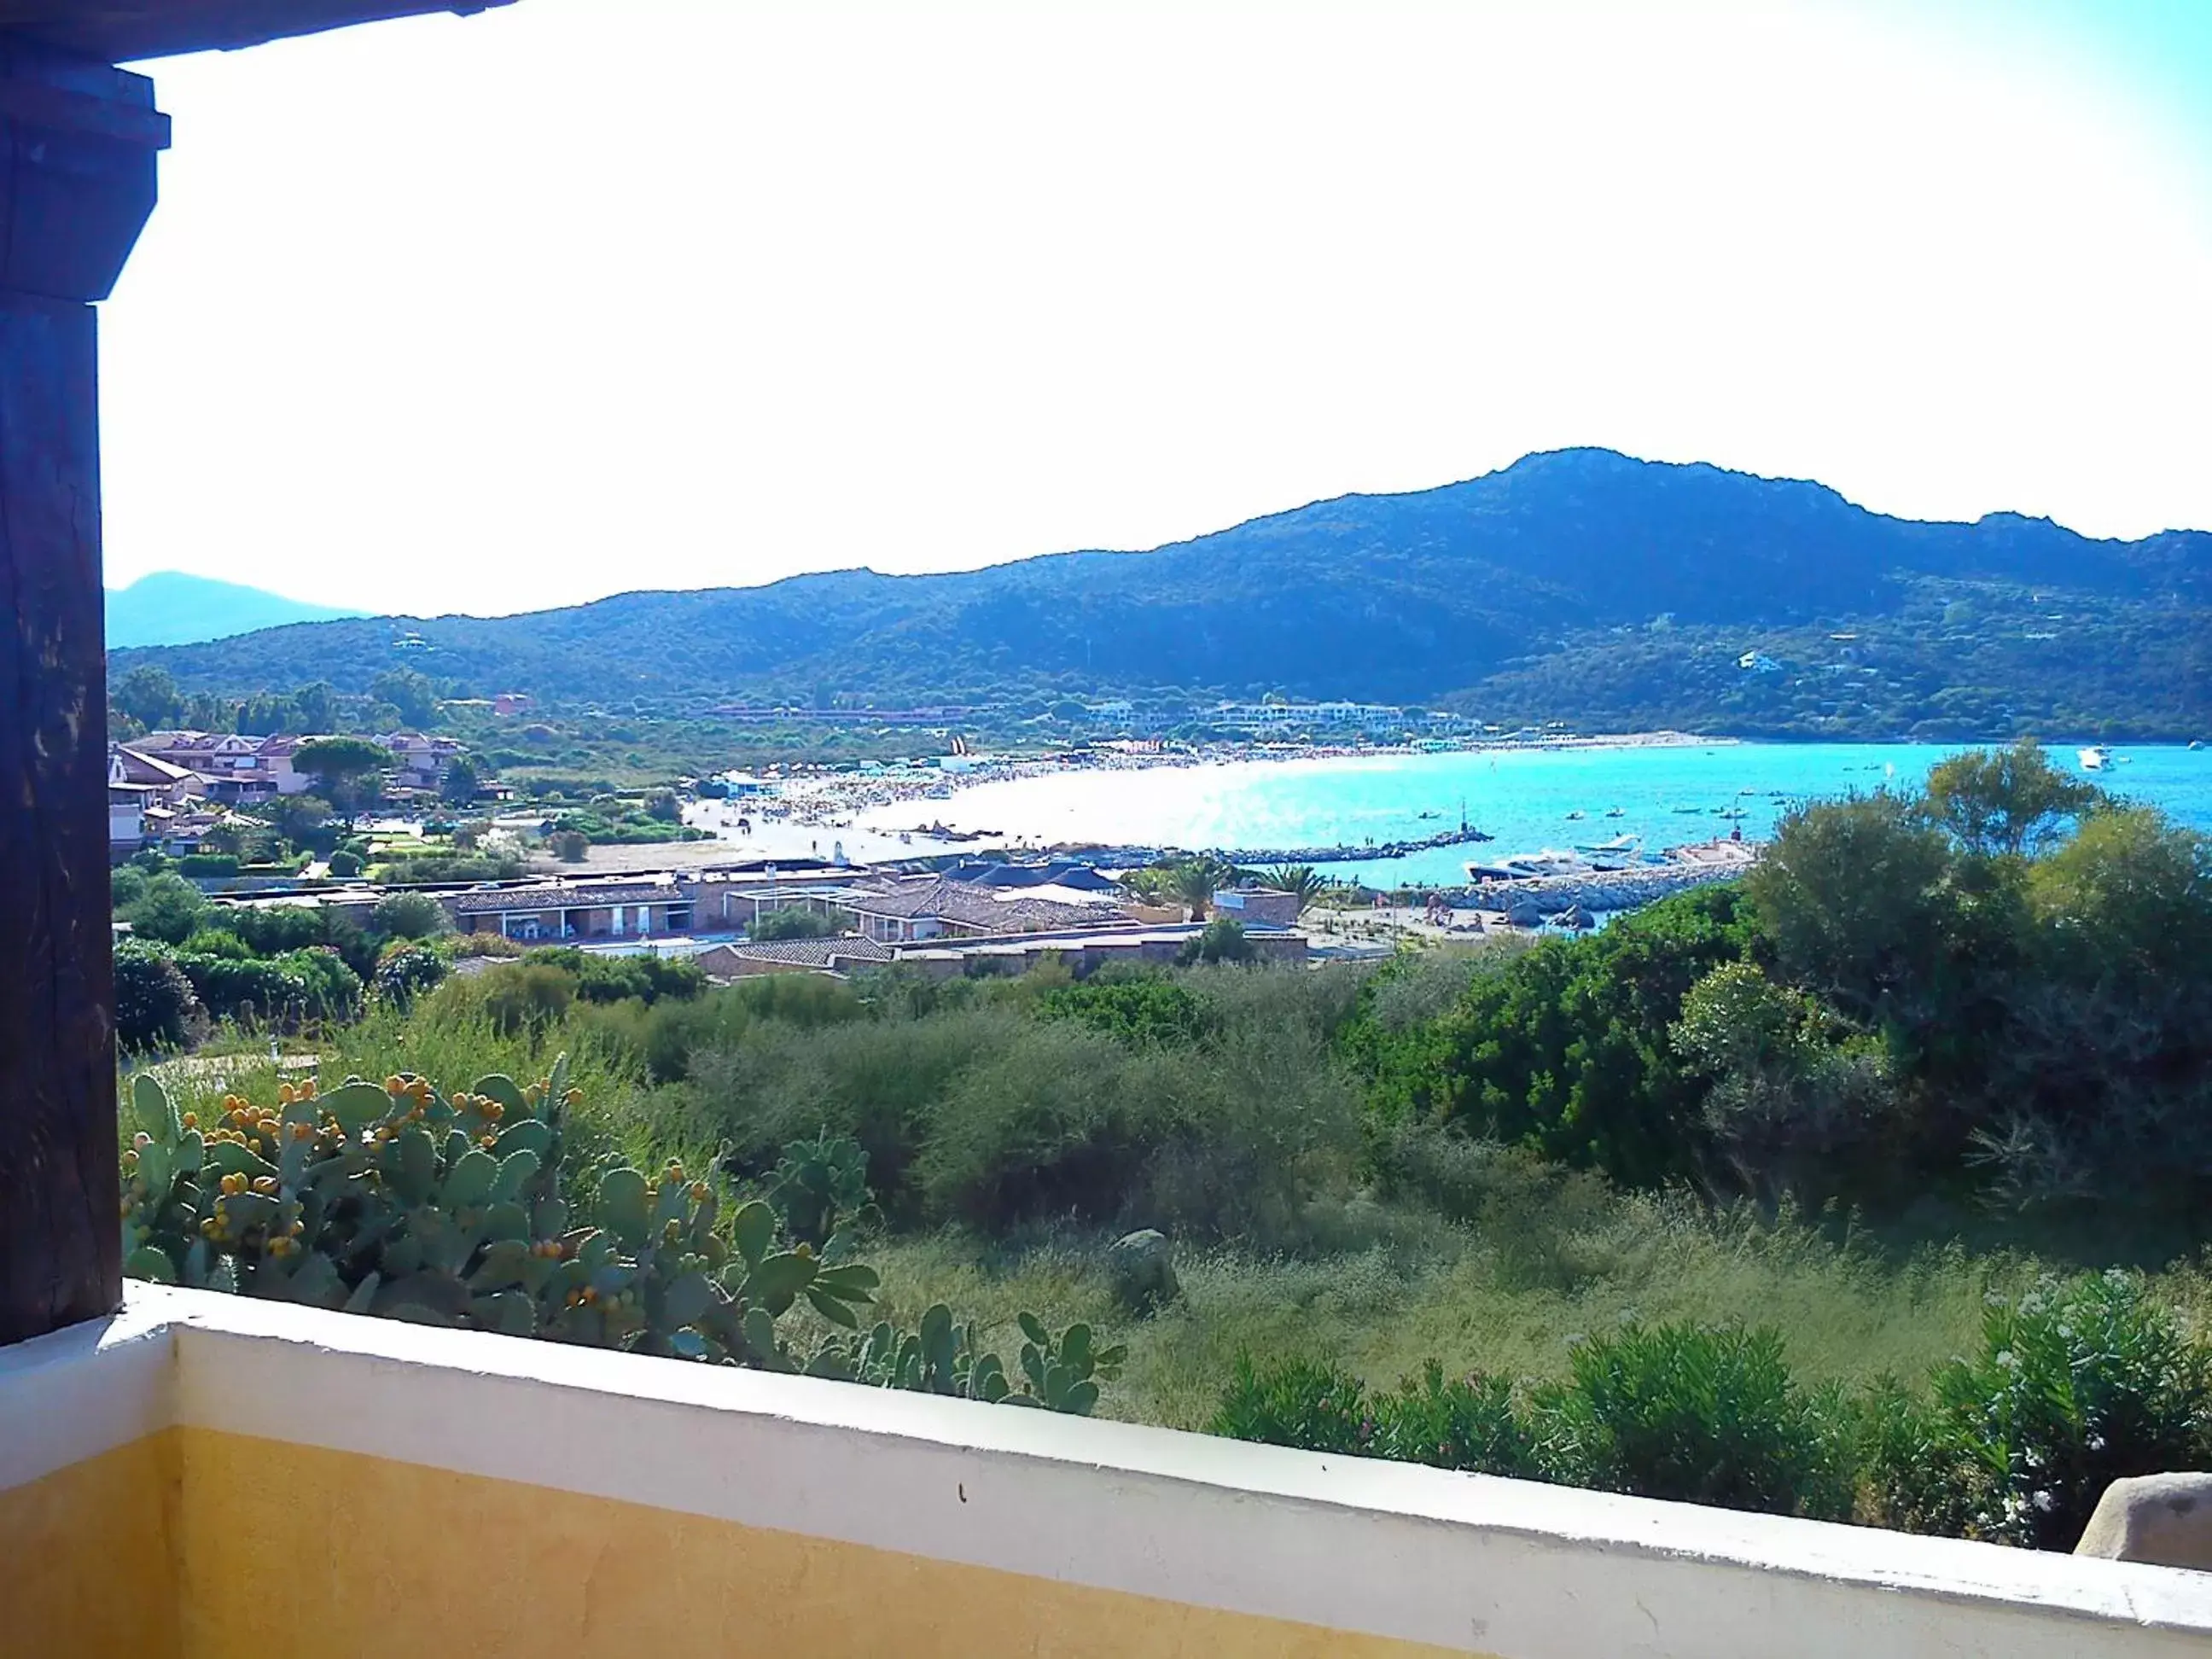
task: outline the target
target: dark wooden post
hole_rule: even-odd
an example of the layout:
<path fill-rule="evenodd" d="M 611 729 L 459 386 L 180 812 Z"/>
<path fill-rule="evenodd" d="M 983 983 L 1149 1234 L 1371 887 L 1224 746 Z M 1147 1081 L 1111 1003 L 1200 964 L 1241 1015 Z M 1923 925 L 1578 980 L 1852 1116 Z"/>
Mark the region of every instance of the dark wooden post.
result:
<path fill-rule="evenodd" d="M 147 78 L 0 38 L 0 1345 L 112 1310 L 121 1296 L 106 800 L 107 797 L 94 301 L 106 297 L 155 199 L 155 157 L 168 138 Z"/>

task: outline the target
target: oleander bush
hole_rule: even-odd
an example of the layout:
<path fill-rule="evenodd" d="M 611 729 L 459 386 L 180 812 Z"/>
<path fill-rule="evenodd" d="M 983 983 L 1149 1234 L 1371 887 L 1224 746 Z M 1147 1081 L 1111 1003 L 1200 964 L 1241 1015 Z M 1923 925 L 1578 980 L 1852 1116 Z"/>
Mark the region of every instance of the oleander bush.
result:
<path fill-rule="evenodd" d="M 2105 1487 L 2120 1478 L 2212 1466 L 2212 1350 L 2190 1338 L 2170 1311 L 2154 1302 L 2140 1276 L 2116 1270 L 2063 1283 L 2047 1279 L 2017 1298 L 1995 1298 L 1986 1314 L 1980 1351 L 1936 1367 L 1925 1396 L 1891 1385 L 1877 1388 L 1869 1403 L 1870 1479 L 1876 1516 L 1892 1525 L 2049 1549 L 2069 1550 L 2078 1541 Z"/>
<path fill-rule="evenodd" d="M 1847 1520 L 2051 1550 L 2071 1549 L 2108 1484 L 2122 1477 L 2203 1467 L 2212 1455 L 2212 1348 L 2191 1336 L 2138 1276 L 2115 1271 L 2044 1282 L 2020 1298 L 1992 1298 L 1979 1353 L 1936 1365 L 1918 1389 L 1882 1376 L 1854 1397 L 1835 1385 L 1807 1389 L 1792 1376 L 1778 1333 L 1740 1323 L 1636 1325 L 1576 1344 L 1566 1378 L 1534 1384 L 1478 1375 L 1449 1382 L 1434 1361 L 1390 1394 L 1369 1390 L 1341 1366 L 1297 1354 L 1263 1366 L 1241 1355 L 1209 1426 L 1214 1433 L 1310 1449 L 1370 1455 L 1760 1512 Z"/>

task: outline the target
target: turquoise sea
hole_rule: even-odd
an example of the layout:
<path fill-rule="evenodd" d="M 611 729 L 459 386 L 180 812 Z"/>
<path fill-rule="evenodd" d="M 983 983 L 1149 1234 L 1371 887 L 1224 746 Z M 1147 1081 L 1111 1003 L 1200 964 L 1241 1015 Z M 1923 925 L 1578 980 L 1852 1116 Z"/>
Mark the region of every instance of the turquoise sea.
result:
<path fill-rule="evenodd" d="M 1079 771 L 978 785 L 933 811 L 950 823 L 1048 842 L 1088 839 L 1125 844 L 1244 848 L 1394 842 L 1418 838 L 1467 820 L 1496 836 L 1488 845 L 1441 848 L 1397 860 L 1332 865 L 1330 874 L 1398 883 L 1457 883 L 1468 859 L 1594 845 L 1625 834 L 1640 836 L 1643 851 L 1724 836 L 1738 823 L 1747 838 L 1763 838 L 1790 802 L 1920 783 L 1951 745 L 1722 744 L 1668 747 L 1553 750 L 1248 762 L 1131 771 Z M 2180 820 L 2212 832 L 2212 749 L 2118 747 L 2100 780 L 2116 793 L 2159 805 Z M 2049 753 L 2069 769 L 2076 767 L 2076 745 L 2051 744 Z"/>

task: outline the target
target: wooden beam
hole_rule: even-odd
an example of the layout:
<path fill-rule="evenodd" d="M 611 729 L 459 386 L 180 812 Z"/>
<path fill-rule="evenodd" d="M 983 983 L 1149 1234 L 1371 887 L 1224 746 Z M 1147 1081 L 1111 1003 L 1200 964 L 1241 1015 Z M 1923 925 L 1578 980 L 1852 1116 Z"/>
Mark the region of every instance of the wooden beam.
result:
<path fill-rule="evenodd" d="M 106 823 L 106 771 L 94 299 L 105 297 L 153 203 L 155 152 L 167 137 L 143 79 L 0 41 L 0 1344 L 112 1311 L 121 1290 Z"/>
<path fill-rule="evenodd" d="M 468 15 L 510 3 L 513 0 L 0 0 L 0 32 L 86 58 L 116 64 L 215 49 L 229 50 L 377 21 L 440 12 Z"/>

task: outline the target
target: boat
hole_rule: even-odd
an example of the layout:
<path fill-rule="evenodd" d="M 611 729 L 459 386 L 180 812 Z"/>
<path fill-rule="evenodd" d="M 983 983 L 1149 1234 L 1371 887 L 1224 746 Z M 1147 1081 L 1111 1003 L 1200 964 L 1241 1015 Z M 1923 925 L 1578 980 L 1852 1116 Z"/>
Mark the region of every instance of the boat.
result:
<path fill-rule="evenodd" d="M 1547 848 L 1538 853 L 1513 855 L 1492 863 L 1468 862 L 1464 867 L 1471 881 L 1509 881 L 1588 873 L 1591 867 L 1588 860 L 1577 854 Z"/>
<path fill-rule="evenodd" d="M 1703 815 L 1706 809 L 1692 806 L 1678 806 L 1670 810 L 1677 815 Z"/>
<path fill-rule="evenodd" d="M 1632 834 L 1625 834 L 1602 842 L 1583 846 L 1579 849 L 1584 853 L 1596 855 L 1626 854 L 1633 851 L 1640 842 L 1641 836 Z"/>
<path fill-rule="evenodd" d="M 1586 814 L 1581 808 L 1571 811 L 1565 815 L 1568 821 L 1581 821 L 1586 817 Z"/>
<path fill-rule="evenodd" d="M 1741 808 L 1730 808 L 1720 811 L 1716 814 L 1724 819 L 1735 820 L 1743 820 L 1750 815 Z"/>
<path fill-rule="evenodd" d="M 1443 816 L 1440 812 L 1431 810 L 1424 810 L 1416 814 L 1417 819 L 1425 821 L 1438 819 Z"/>
<path fill-rule="evenodd" d="M 2100 745 L 2090 745 L 2077 750 L 2077 760 L 2084 770 L 2102 770 L 2111 763 L 2112 757 L 2109 749 Z"/>
<path fill-rule="evenodd" d="M 1625 809 L 1618 806 L 1607 810 L 1605 815 L 1607 818 L 1620 818 L 1626 816 Z"/>

